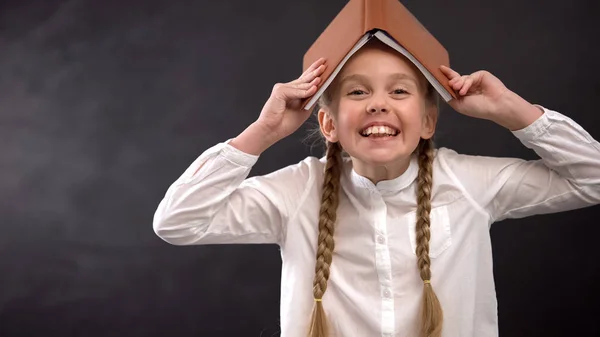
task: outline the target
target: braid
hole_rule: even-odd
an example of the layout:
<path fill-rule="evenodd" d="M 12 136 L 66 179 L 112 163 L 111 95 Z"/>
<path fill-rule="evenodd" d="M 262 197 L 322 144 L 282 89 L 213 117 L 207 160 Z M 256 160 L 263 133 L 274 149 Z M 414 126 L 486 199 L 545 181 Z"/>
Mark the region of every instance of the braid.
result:
<path fill-rule="evenodd" d="M 339 201 L 339 190 L 341 170 L 341 146 L 337 143 L 327 142 L 327 159 L 323 184 L 322 201 L 319 216 L 319 230 L 315 274 L 313 285 L 314 299 L 316 300 L 311 321 L 309 335 L 311 337 L 328 337 L 328 332 L 326 316 L 323 308 L 321 300 L 327 288 L 327 284 L 330 273 L 330 267 L 332 260 L 332 255 L 334 248 L 334 226 L 336 219 L 336 213 Z"/>
<path fill-rule="evenodd" d="M 433 143 L 432 139 L 421 139 L 418 149 L 418 157 L 419 171 L 418 175 L 417 206 L 416 239 L 417 246 L 416 250 L 417 262 L 421 278 L 424 282 L 424 290 L 422 307 L 421 328 L 421 337 L 437 337 L 441 336 L 443 317 L 442 309 L 439 301 L 431 285 L 431 263 L 429 255 L 431 195 L 432 181 Z"/>

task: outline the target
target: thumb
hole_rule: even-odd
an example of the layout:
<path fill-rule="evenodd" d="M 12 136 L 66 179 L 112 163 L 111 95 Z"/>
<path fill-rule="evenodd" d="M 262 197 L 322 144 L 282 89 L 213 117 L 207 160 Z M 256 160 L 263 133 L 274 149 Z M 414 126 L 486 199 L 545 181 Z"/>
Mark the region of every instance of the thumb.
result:
<path fill-rule="evenodd" d="M 459 96 L 457 98 L 453 98 L 449 101 L 447 102 L 450 107 L 452 107 L 455 111 L 460 112 L 460 104 L 459 100 L 460 100 L 463 98 Z"/>

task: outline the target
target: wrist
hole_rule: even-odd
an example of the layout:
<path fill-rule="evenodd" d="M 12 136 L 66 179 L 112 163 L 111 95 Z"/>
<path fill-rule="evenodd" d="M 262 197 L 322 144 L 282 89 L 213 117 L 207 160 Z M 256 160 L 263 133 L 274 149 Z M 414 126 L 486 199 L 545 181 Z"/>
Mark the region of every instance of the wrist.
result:
<path fill-rule="evenodd" d="M 253 155 L 261 155 L 266 150 L 278 141 L 277 135 L 258 123 L 255 122 L 251 124 L 241 133 L 230 142 L 230 145 L 243 152 Z"/>
<path fill-rule="evenodd" d="M 493 119 L 494 122 L 512 131 L 520 130 L 530 125 L 543 115 L 544 111 L 538 107 L 530 103 L 515 93 L 510 91 L 499 104 L 498 112 Z"/>

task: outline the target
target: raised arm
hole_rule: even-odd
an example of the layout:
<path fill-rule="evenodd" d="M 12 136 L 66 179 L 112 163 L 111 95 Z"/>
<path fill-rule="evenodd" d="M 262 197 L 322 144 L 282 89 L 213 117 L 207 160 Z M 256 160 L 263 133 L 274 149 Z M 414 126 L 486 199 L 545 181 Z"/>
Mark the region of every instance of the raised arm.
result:
<path fill-rule="evenodd" d="M 569 118 L 555 111 L 544 109 L 545 113 L 529 126 L 512 132 L 525 146 L 532 149 L 539 155 L 540 159 L 529 161 L 517 158 L 498 158 L 482 156 L 468 156 L 449 152 L 444 163 L 457 183 L 462 186 L 474 205 L 491 217 L 491 222 L 502 220 L 508 218 L 518 218 L 533 215 L 560 212 L 600 204 L 600 144 L 589 135 L 584 129 Z"/>
<path fill-rule="evenodd" d="M 170 186 L 155 212 L 153 226 L 155 233 L 165 241 L 177 245 L 232 243 L 281 243 L 287 221 L 297 206 L 304 189 L 313 159 L 309 159 L 264 176 L 247 178 L 253 165 L 263 151 L 294 132 L 309 118 L 310 112 L 301 108 L 301 101 L 315 93 L 326 65 L 324 58 L 316 61 L 299 78 L 287 83 L 279 83 L 275 85 L 257 120 L 235 138 L 215 146 L 205 152 L 191 164 L 181 177 Z"/>
<path fill-rule="evenodd" d="M 170 186 L 155 212 L 153 226 L 155 233 L 165 241 L 175 245 L 245 243 L 271 243 L 280 244 L 289 216 L 296 208 L 304 187 L 303 180 L 309 172 L 308 161 L 286 167 L 265 176 L 247 177 L 258 156 L 243 152 L 231 145 L 229 141 L 217 145 L 206 151 L 190 165 L 183 175 Z"/>
<path fill-rule="evenodd" d="M 568 117 L 555 111 L 531 104 L 516 94 L 505 88 L 499 80 L 486 72 L 478 72 L 468 76 L 459 76 L 450 70 L 444 69 L 451 79 L 450 84 L 464 96 L 451 104 L 457 111 L 476 117 L 489 119 L 508 129 L 527 147 L 533 150 L 539 155 L 540 159 L 531 161 L 513 158 L 494 158 L 482 156 L 461 156 L 449 153 L 448 159 L 454 156 L 454 160 L 447 161 L 448 168 L 458 184 L 462 185 L 475 206 L 491 216 L 492 221 L 538 214 L 558 212 L 600 204 L 600 143 L 578 124 Z"/>

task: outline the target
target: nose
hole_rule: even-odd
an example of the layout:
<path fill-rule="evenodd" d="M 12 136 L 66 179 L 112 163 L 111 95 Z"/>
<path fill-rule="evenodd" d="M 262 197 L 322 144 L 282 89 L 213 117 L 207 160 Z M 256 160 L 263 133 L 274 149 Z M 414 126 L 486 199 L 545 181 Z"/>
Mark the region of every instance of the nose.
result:
<path fill-rule="evenodd" d="M 388 112 L 388 109 L 385 107 L 381 106 L 377 106 L 371 105 L 368 109 L 367 111 L 370 113 L 379 113 L 379 112 L 383 113 Z"/>
<path fill-rule="evenodd" d="M 373 99 L 371 100 L 367 106 L 367 112 L 372 114 L 375 113 L 386 113 L 390 111 L 389 107 L 386 102 L 384 98 L 378 97 L 373 97 Z"/>

